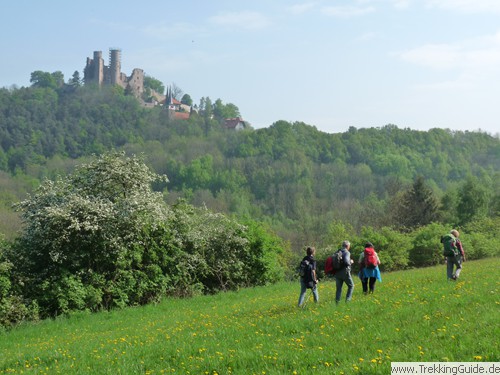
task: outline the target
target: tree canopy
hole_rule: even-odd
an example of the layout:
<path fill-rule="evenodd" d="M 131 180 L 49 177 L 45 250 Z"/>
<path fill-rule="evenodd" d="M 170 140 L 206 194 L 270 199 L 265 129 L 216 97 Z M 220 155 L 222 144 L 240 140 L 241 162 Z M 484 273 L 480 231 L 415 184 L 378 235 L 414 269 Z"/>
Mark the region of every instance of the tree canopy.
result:
<path fill-rule="evenodd" d="M 177 120 L 169 117 L 165 107 L 143 108 L 136 99 L 117 87 L 76 87 L 71 90 L 45 85 L 14 89 L 0 89 L 0 169 L 6 173 L 3 177 L 5 186 L 15 186 L 9 179 L 16 175 L 17 183 L 24 182 L 21 189 L 12 188 L 3 193 L 4 211 L 24 191 L 32 189 L 45 177 L 54 179 L 57 174 L 66 173 L 81 159 L 115 148 L 145 154 L 145 160 L 158 173 L 168 174 L 169 182 L 156 182 L 154 186 L 170 204 L 180 197 L 195 205 L 203 205 L 225 214 L 248 215 L 270 224 L 298 250 L 306 240 L 323 241 L 329 222 L 340 219 L 347 221 L 359 232 L 364 225 L 397 227 L 403 223 L 401 215 L 408 219 L 404 226 L 417 226 L 438 218 L 453 225 L 464 224 L 476 218 L 498 216 L 500 156 L 499 138 L 480 132 L 466 132 L 437 129 L 422 131 L 403 129 L 391 124 L 377 128 L 350 128 L 344 133 L 328 134 L 302 122 L 277 121 L 266 128 L 237 131 L 224 129 L 224 117 L 241 115 L 235 105 L 203 96 L 188 120 Z M 424 196 L 432 197 L 430 218 L 415 204 L 415 210 L 404 210 L 406 199 L 415 199 L 422 204 Z M 470 189 L 464 186 L 470 177 L 485 191 L 474 197 L 466 197 Z M 419 176 L 423 178 L 422 195 L 411 198 L 413 186 Z M 53 74 L 36 74 L 38 81 Z M 481 202 L 471 203 L 469 199 L 481 197 Z"/>

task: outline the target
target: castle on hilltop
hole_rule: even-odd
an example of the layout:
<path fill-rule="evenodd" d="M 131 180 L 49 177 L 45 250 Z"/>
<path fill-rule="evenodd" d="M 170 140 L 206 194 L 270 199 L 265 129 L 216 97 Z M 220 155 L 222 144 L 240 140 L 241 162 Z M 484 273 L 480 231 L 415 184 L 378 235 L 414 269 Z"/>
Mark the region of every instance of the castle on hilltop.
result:
<path fill-rule="evenodd" d="M 109 66 L 104 65 L 104 60 L 102 56 L 102 51 L 94 51 L 93 59 L 87 57 L 87 61 L 84 70 L 84 84 L 97 84 L 98 86 L 107 85 L 119 85 L 131 93 L 138 98 L 141 98 L 144 91 L 144 71 L 137 68 L 133 69 L 131 76 L 127 77 L 124 73 L 121 72 L 121 49 L 109 49 Z"/>
<path fill-rule="evenodd" d="M 196 108 L 178 101 L 173 95 L 171 89 L 165 94 L 157 92 L 149 88 L 145 89 L 144 85 L 145 75 L 143 69 L 134 68 L 130 77 L 121 72 L 121 50 L 116 48 L 109 48 L 109 66 L 105 65 L 102 55 L 102 51 L 94 51 L 93 58 L 87 57 L 86 65 L 84 69 L 84 85 L 96 85 L 100 87 L 104 85 L 117 85 L 123 87 L 127 93 L 135 96 L 144 107 L 151 107 L 160 106 L 166 108 L 169 117 L 175 119 L 188 119 L 193 112 L 197 112 Z M 249 125 L 242 119 L 238 117 L 234 118 L 226 119 L 224 126 L 228 129 L 240 130 L 245 128 Z"/>

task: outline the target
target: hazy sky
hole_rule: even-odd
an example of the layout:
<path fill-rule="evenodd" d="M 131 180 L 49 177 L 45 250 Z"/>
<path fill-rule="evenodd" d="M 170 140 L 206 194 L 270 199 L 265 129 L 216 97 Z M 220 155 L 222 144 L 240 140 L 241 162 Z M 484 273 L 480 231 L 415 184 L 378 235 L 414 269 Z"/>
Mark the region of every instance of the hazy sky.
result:
<path fill-rule="evenodd" d="M 1 0 L 3 17 L 0 26 L 0 87 L 28 86 L 31 72 L 38 70 L 52 72 L 61 70 L 67 81 L 77 69 L 82 76 L 87 57 L 92 57 L 93 51 L 102 50 L 107 66 L 109 48 L 122 49 L 122 72 L 129 76 L 135 67 L 168 85 L 174 83 L 198 103 L 202 96 L 237 105 L 243 118 L 256 128 L 267 127 L 278 120 L 301 121 L 329 133 L 344 132 L 351 126 L 362 128 L 394 124 L 401 128 L 424 130 L 436 127 L 457 130 L 482 130 L 494 134 L 500 133 L 500 0 L 353 0 L 349 1 L 221 0 L 148 1 L 88 0 L 78 2 L 63 0 Z"/>

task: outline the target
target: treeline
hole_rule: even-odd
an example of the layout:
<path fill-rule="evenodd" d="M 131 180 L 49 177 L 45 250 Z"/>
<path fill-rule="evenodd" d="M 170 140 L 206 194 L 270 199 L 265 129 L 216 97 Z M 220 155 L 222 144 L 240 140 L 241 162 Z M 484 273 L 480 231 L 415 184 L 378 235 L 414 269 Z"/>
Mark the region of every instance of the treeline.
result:
<path fill-rule="evenodd" d="M 465 132 L 437 129 L 424 132 L 398 128 L 394 125 L 365 129 L 350 128 L 346 133 L 328 134 L 302 122 L 290 123 L 281 120 L 262 130 L 230 131 L 222 127 L 225 105 L 219 99 L 215 103 L 204 97 L 198 114 L 193 114 L 189 120 L 172 121 L 164 108 L 145 109 L 119 88 L 97 88 L 68 85 L 43 85 L 38 78 L 32 87 L 0 90 L 0 172 L 0 187 L 0 208 L 8 219 L 0 223 L 0 230 L 12 239 L 19 223 L 9 207 L 11 203 L 21 199 L 44 179 L 70 172 L 78 160 L 112 149 L 121 149 L 130 154 L 145 154 L 147 164 L 157 173 L 168 175 L 169 183 L 155 183 L 155 190 L 164 192 L 166 201 L 173 204 L 180 197 L 192 204 L 239 217 L 250 217 L 266 223 L 297 250 L 306 244 L 329 245 L 327 235 L 329 223 L 339 220 L 350 225 L 359 233 L 364 226 L 376 228 L 390 227 L 400 231 L 407 231 L 432 222 L 440 222 L 455 226 L 462 226 L 479 218 L 496 218 L 500 209 L 500 138 L 481 132 Z"/>

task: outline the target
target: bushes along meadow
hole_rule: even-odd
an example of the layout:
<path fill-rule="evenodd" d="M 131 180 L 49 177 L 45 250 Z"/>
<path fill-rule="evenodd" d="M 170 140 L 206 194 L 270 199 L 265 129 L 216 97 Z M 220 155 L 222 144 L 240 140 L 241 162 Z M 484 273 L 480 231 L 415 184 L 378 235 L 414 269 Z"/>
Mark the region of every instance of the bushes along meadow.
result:
<path fill-rule="evenodd" d="M 127 157 L 122 153 L 108 153 L 76 169 L 72 175 L 52 181 L 46 180 L 29 198 L 18 204 L 25 225 L 18 239 L 11 246 L 4 240 L 0 245 L 0 321 L 3 326 L 14 325 L 29 315 L 45 318 L 77 311 L 95 311 L 141 305 L 157 301 L 166 296 L 190 296 L 203 293 L 207 294 L 274 282 L 283 278 L 286 255 L 286 244 L 259 224 L 249 220 L 243 225 L 228 217 L 180 202 L 170 207 L 165 203 L 161 193 L 152 191 L 151 183 L 167 179 L 150 171 L 140 157 Z M 21 310 L 12 315 L 11 310 Z"/>

